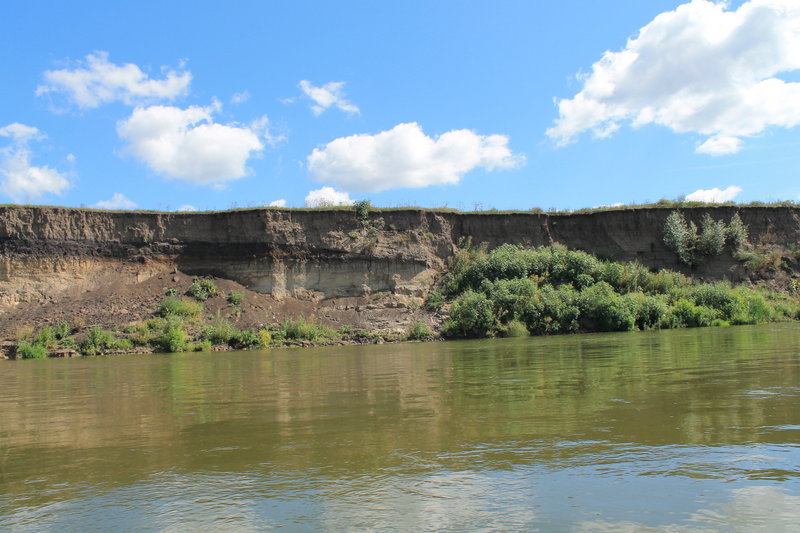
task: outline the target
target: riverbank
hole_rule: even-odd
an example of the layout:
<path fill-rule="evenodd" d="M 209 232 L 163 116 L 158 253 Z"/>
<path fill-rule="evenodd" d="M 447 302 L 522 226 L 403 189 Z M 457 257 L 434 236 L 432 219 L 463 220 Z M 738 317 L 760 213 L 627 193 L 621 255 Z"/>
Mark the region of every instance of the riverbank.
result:
<path fill-rule="evenodd" d="M 215 213 L 127 213 L 76 209 L 0 206 L 0 338 L 15 345 L 20 342 L 47 346 L 48 350 L 74 350 L 87 343 L 87 353 L 245 347 L 286 342 L 302 344 L 392 342 L 408 337 L 413 329 L 451 337 L 466 337 L 708 325 L 716 320 L 733 324 L 795 318 L 800 210 L 790 206 L 763 207 L 717 206 L 626 208 L 569 214 L 525 213 L 463 213 L 415 209 L 383 210 L 363 206 L 359 209 L 296 210 L 257 209 Z M 523 282 L 493 274 L 455 283 L 452 270 L 464 267 L 464 257 L 489 259 L 490 252 L 511 245 L 530 250 L 542 246 L 552 250 L 560 242 L 564 253 L 581 250 L 593 254 L 588 269 L 568 278 L 526 266 L 525 260 L 511 268 Z M 214 283 L 219 293 L 202 301 L 202 308 L 179 317 L 163 309 L 165 297 L 195 299 L 188 290 L 203 279 Z M 729 301 L 725 309 L 716 308 L 686 286 L 720 280 L 745 285 L 736 291 L 714 288 Z M 645 280 L 665 268 L 673 272 L 658 279 L 679 280 L 666 288 L 648 287 L 652 295 L 635 296 L 646 288 L 620 279 L 615 272 Z M 313 337 L 285 335 L 299 320 L 329 334 Z M 514 284 L 516 303 L 501 302 L 497 287 L 482 286 L 482 282 Z M 476 308 L 484 308 L 481 328 L 462 327 Z M 69 332 L 54 340 L 70 339 L 67 346 L 53 342 L 56 327 Z M 610 322 L 604 317 L 610 301 L 619 318 Z M 650 318 L 640 317 L 642 304 L 656 309 Z M 743 304 L 765 312 L 730 310 Z M 676 319 L 674 309 L 678 303 L 684 314 Z M 234 331 L 218 337 L 214 328 Z"/>

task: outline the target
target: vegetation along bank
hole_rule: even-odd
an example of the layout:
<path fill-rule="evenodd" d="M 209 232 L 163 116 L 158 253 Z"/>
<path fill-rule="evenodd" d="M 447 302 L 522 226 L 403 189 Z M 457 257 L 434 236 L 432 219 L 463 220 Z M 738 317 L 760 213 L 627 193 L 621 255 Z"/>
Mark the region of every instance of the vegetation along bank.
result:
<path fill-rule="evenodd" d="M 267 208 L 208 213 L 158 213 L 13 206 L 0 207 L 0 331 L 5 355 L 12 357 L 245 348 L 270 346 L 378 342 L 444 337 L 451 338 L 726 325 L 798 319 L 799 210 L 792 206 L 700 206 L 675 204 L 569 213 L 463 213 L 446 210 L 376 209 L 363 202 L 353 208 L 297 210 Z"/>

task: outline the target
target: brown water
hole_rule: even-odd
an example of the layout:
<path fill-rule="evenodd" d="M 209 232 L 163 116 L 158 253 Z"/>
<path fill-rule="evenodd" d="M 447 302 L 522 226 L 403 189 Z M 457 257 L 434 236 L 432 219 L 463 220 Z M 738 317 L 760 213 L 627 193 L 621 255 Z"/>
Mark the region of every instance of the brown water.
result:
<path fill-rule="evenodd" d="M 637 333 L 313 349 L 4 362 L 0 367 L 0 530 L 23 531 L 202 531 L 415 530 L 444 531 L 515 530 L 538 531 L 797 531 L 800 517 L 800 325 L 783 325 Z"/>

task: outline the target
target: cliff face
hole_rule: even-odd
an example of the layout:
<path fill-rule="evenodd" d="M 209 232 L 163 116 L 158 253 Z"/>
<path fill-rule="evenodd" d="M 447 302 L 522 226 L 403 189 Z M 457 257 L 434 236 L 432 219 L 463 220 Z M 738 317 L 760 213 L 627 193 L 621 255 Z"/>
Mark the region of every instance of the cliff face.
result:
<path fill-rule="evenodd" d="M 544 245 L 556 243 L 622 261 L 636 260 L 651 268 L 681 269 L 674 254 L 663 244 L 664 220 L 673 209 L 649 208 L 566 215 L 534 214 L 467 214 L 419 210 L 373 211 L 367 220 L 358 220 L 352 210 L 303 211 L 260 209 L 203 214 L 106 212 L 61 208 L 0 206 L 0 314 L 9 312 L 24 303 L 44 305 L 99 289 L 141 284 L 154 277 L 176 275 L 209 275 L 233 281 L 252 291 L 270 295 L 277 300 L 292 298 L 323 305 L 338 298 L 364 298 L 379 294 L 391 296 L 402 305 L 423 297 L 461 241 L 469 237 L 474 244 L 485 243 L 492 247 L 505 243 Z M 737 211 L 749 229 L 751 242 L 767 241 L 786 246 L 800 241 L 800 210 L 786 207 L 706 207 L 681 210 L 687 218 L 698 224 L 705 213 L 727 222 Z M 703 263 L 691 274 L 709 279 L 741 279 L 744 274 L 730 255 L 724 254 Z"/>

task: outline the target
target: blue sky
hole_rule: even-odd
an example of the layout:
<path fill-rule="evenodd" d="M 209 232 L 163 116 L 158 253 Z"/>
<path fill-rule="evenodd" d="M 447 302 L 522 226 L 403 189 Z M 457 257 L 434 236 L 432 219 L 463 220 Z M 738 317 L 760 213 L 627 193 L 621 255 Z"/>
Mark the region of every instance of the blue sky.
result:
<path fill-rule="evenodd" d="M 752 0 L 745 2 L 607 0 L 603 2 L 460 1 L 348 2 L 234 2 L 224 7 L 212 2 L 41 2 L 0 4 L 0 202 L 149 209 L 222 209 L 270 204 L 300 206 L 368 199 L 377 206 L 447 206 L 462 209 L 570 209 L 690 196 L 697 199 L 748 201 L 800 200 L 800 127 L 800 8 L 795 0 Z"/>

